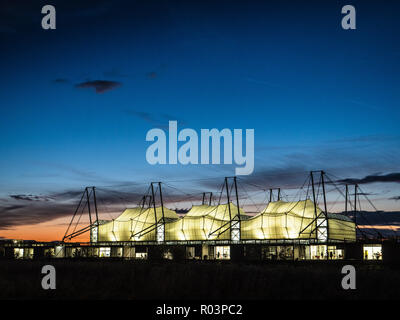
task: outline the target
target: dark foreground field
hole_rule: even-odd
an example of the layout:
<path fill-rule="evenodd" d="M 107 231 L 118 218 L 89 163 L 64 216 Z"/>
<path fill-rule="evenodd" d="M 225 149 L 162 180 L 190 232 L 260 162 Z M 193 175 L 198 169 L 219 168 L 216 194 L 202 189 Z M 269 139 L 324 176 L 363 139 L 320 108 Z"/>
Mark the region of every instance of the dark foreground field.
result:
<path fill-rule="evenodd" d="M 356 290 L 342 290 L 341 285 L 341 268 L 345 263 L 249 264 L 219 263 L 200 263 L 192 262 L 182 263 L 166 262 L 162 263 L 133 261 L 53 261 L 0 261 L 0 299 L 147 299 L 311 299 L 400 299 L 400 268 L 381 264 L 355 265 L 357 271 Z M 41 267 L 46 264 L 55 265 L 57 285 L 56 290 L 42 290 L 41 285 Z"/>

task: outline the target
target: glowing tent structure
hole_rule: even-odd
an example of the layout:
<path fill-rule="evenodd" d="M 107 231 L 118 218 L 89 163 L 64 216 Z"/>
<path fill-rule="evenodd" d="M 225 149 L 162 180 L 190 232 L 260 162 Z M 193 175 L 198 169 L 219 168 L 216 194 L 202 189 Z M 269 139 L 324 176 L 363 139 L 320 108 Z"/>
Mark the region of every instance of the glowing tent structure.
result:
<path fill-rule="evenodd" d="M 164 216 L 166 225 L 170 221 L 180 219 L 176 212 L 165 207 L 150 208 L 136 207 L 138 208 L 130 208 L 125 210 L 120 216 L 113 220 L 99 226 L 99 241 L 152 241 L 156 239 L 156 227 L 164 227 L 162 220 Z"/>
<path fill-rule="evenodd" d="M 348 217 L 338 214 L 326 214 L 310 200 L 291 202 L 278 201 L 269 203 L 267 207 L 260 213 L 249 219 L 241 222 L 241 239 L 308 239 L 313 238 L 321 241 L 332 240 L 355 241 L 356 237 L 355 224 Z"/>
<path fill-rule="evenodd" d="M 161 182 L 151 182 L 148 190 L 137 207 L 124 210 L 120 216 L 110 221 L 98 220 L 96 200 L 94 187 L 86 188 L 63 239 L 70 239 L 89 230 L 91 242 L 137 242 L 144 245 L 153 245 L 149 242 L 163 243 L 172 245 L 179 244 L 194 245 L 203 244 L 213 246 L 219 241 L 220 245 L 245 243 L 256 244 L 269 244 L 273 243 L 294 244 L 318 244 L 325 245 L 331 242 L 356 242 L 356 223 L 345 214 L 329 213 L 327 207 L 325 184 L 325 173 L 321 171 L 311 171 L 309 176 L 300 189 L 305 191 L 306 182 L 309 181 L 305 200 L 293 201 L 282 201 L 280 188 L 269 189 L 269 202 L 265 209 L 253 216 L 247 215 L 240 207 L 236 177 L 225 177 L 224 182 L 217 205 L 212 205 L 212 192 L 207 203 L 203 192 L 202 205 L 194 205 L 187 213 L 182 216 L 164 206 Z M 68 232 L 78 212 L 82 213 L 86 205 L 89 212 L 90 225 L 75 231 L 77 225 L 82 214 L 80 214 L 72 233 Z M 92 224 L 90 195 L 92 194 L 96 220 Z M 348 187 L 346 187 L 345 200 L 345 211 L 347 214 L 348 200 Z M 274 201 L 273 190 L 278 190 L 277 201 Z M 319 180 L 314 180 L 316 172 L 320 174 Z M 322 206 L 318 206 L 318 197 Z M 223 197 L 225 189 L 227 198 Z M 86 198 L 87 204 L 82 200 Z M 330 178 L 330 184 L 334 184 Z M 336 185 L 335 187 L 343 195 Z M 355 204 L 357 192 L 355 192 Z M 304 196 L 299 192 L 300 197 Z"/>
<path fill-rule="evenodd" d="M 231 235 L 232 224 L 240 220 L 239 229 L 240 240 L 293 239 L 316 239 L 320 241 L 334 240 L 343 241 L 356 241 L 355 223 L 345 216 L 340 214 L 326 214 L 310 200 L 294 202 L 286 202 L 282 201 L 270 202 L 264 210 L 255 216 L 251 217 L 245 215 L 244 211 L 233 204 L 222 204 L 215 206 L 205 205 L 193 206 L 190 211 L 181 218 L 173 211 L 164 207 L 150 208 L 139 208 L 127 209 L 116 219 L 99 226 L 99 241 L 193 241 L 216 240 L 232 240 Z M 159 239 L 159 234 L 163 235 Z"/>
<path fill-rule="evenodd" d="M 230 240 L 230 233 L 229 231 L 232 218 L 233 219 L 239 214 L 244 217 L 244 211 L 232 204 L 224 204 L 213 206 L 205 205 L 193 206 L 189 212 L 182 218 L 176 221 L 166 224 L 165 228 L 166 236 L 166 240 Z"/>

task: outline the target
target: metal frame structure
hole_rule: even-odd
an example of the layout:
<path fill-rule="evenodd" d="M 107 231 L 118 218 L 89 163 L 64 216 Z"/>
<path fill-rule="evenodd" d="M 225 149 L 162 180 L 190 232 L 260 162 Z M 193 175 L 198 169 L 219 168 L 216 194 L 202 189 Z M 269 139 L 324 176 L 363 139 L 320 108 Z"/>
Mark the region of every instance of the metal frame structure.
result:
<path fill-rule="evenodd" d="M 77 207 L 74 213 L 66 231 L 62 239 L 62 243 L 66 240 L 70 240 L 97 227 L 99 221 L 98 216 L 98 212 L 96 194 L 96 189 L 93 185 L 92 187 L 86 187 L 84 191 Z M 81 218 L 84 210 L 87 205 L 88 211 L 89 221 L 89 225 L 77 230 L 76 229 L 79 224 Z M 69 231 L 78 213 L 81 208 L 82 208 L 81 212 L 77 221 L 74 229 L 70 234 Z M 93 222 L 92 216 L 91 203 L 91 198 L 94 205 L 94 211 L 96 220 Z"/>
<path fill-rule="evenodd" d="M 311 171 L 308 179 L 309 183 L 308 190 L 312 189 L 312 195 L 315 216 L 313 220 L 304 228 L 299 232 L 299 236 L 313 224 L 313 229 L 310 233 L 310 240 L 315 243 L 324 244 L 330 243 L 329 238 L 328 217 L 325 184 L 325 171 Z M 92 233 L 98 232 L 98 227 L 102 222 L 98 218 L 96 195 L 95 187 L 86 187 L 65 234 L 61 241 L 70 240 L 88 231 L 91 231 L 90 242 L 102 242 L 98 237 L 93 238 Z M 139 203 L 139 207 L 151 214 L 151 210 L 153 210 L 154 216 L 154 223 L 142 229 L 134 234 L 131 230 L 130 241 L 137 243 L 142 242 L 137 240 L 150 232 L 155 231 L 154 242 L 158 244 L 166 243 L 166 230 L 165 225 L 167 221 L 164 214 L 164 202 L 161 182 L 151 182 L 148 190 Z M 218 240 L 212 240 L 229 230 L 229 240 L 239 244 L 243 242 L 241 238 L 241 219 L 238 189 L 236 177 L 225 177 L 218 203 L 220 206 L 222 196 L 226 194 L 227 205 L 226 210 L 229 215 L 229 219 L 215 229 L 211 228 L 208 241 L 220 241 Z M 79 210 L 83 210 L 88 207 L 89 219 L 89 225 L 82 228 L 76 231 L 76 226 L 73 231 L 69 233 L 71 227 L 79 214 Z M 213 192 L 204 192 L 202 195 L 202 205 L 211 205 Z M 281 200 L 281 188 L 269 188 L 269 201 L 274 201 L 274 190 L 277 194 L 277 200 Z M 286 243 L 287 239 L 266 239 L 261 243 L 272 243 L 275 241 L 282 241 Z M 230 204 L 236 201 L 237 211 L 234 215 Z M 92 210 L 94 204 L 96 220 L 92 220 Z M 346 184 L 346 211 L 347 213 L 348 187 Z M 323 206 L 317 206 L 320 198 L 323 200 Z M 357 185 L 355 193 L 355 199 L 357 199 Z M 320 207 L 323 207 L 324 210 L 318 213 Z M 157 209 L 157 202 L 161 203 Z M 302 187 L 307 184 L 307 179 Z M 159 191 L 159 199 L 156 198 Z M 79 223 L 80 217 L 76 223 Z M 318 173 L 319 178 L 316 177 Z M 328 179 L 332 183 L 328 176 Z"/>
<path fill-rule="evenodd" d="M 280 201 L 281 199 L 281 188 L 270 188 L 269 191 L 269 202 L 275 201 L 274 200 L 274 195 L 273 191 L 277 190 L 277 201 Z"/>
<path fill-rule="evenodd" d="M 156 241 L 159 242 L 164 242 L 165 240 L 165 226 L 164 207 L 163 202 L 162 191 L 161 182 L 152 182 L 151 185 L 152 196 L 152 200 L 154 211 L 155 217 L 156 233 Z M 155 199 L 154 184 L 158 185 L 159 194 L 161 205 L 162 216 L 160 220 L 158 221 L 157 222 L 156 204 Z"/>
<path fill-rule="evenodd" d="M 309 233 L 311 234 L 315 231 L 316 236 L 315 237 L 316 241 L 322 244 L 329 242 L 329 231 L 327 213 L 328 215 L 327 208 L 325 186 L 325 180 L 324 178 L 325 172 L 321 170 L 319 171 L 310 171 L 310 179 L 309 183 L 310 183 L 312 189 L 312 193 L 314 208 L 314 214 L 315 218 L 304 228 L 300 232 L 300 234 L 304 232 L 308 227 L 314 223 L 316 223 L 315 228 Z M 322 186 L 322 190 L 324 210 L 318 215 L 317 211 L 318 205 L 318 193 L 320 189 L 320 186 Z M 320 173 L 320 178 L 317 185 L 318 185 L 317 194 L 316 192 L 314 176 L 314 173 Z"/>
<path fill-rule="evenodd" d="M 212 202 L 213 193 L 211 192 L 203 192 L 202 195 L 202 205 L 207 205 L 206 200 L 206 196 L 209 195 L 209 198 L 208 205 L 211 206 Z"/>
<path fill-rule="evenodd" d="M 234 247 L 259 245 L 266 246 L 321 246 L 326 247 L 327 254 L 322 255 L 323 259 L 329 259 L 328 246 L 337 245 L 349 245 L 349 249 L 359 244 L 351 240 L 341 240 L 329 239 L 329 226 L 325 182 L 325 177 L 330 184 L 334 185 L 345 199 L 345 214 L 350 213 L 348 205 L 350 204 L 350 210 L 354 209 L 353 220 L 358 230 L 362 233 L 357 224 L 357 210 L 361 209 L 357 202 L 363 193 L 356 183 L 354 187 L 354 206 L 350 200 L 349 187 L 354 185 L 345 185 L 345 194 L 340 190 L 325 172 L 321 171 L 311 171 L 308 178 L 301 189 L 309 182 L 307 191 L 306 200 L 312 197 L 314 209 L 314 218 L 300 234 L 312 225 L 313 229 L 310 233 L 310 237 L 305 239 L 250 239 L 242 240 L 240 232 L 241 219 L 237 181 L 236 177 L 225 177 L 218 203 L 220 206 L 222 196 L 226 194 L 227 205 L 224 214 L 229 213 L 229 220 L 224 221 L 223 225 L 212 231 L 210 235 L 221 234 L 229 230 L 229 238 L 222 240 L 217 239 L 201 240 L 165 240 L 165 224 L 170 221 L 165 218 L 162 182 L 151 182 L 147 194 L 142 197 L 138 205 L 150 215 L 154 211 L 154 223 L 137 233 L 141 236 L 155 230 L 155 237 L 144 241 L 102 241 L 97 237 L 91 236 L 103 221 L 99 221 L 95 187 L 85 187 L 77 207 L 68 226 L 61 243 L 36 243 L 9 244 L 5 246 L 24 247 L 50 247 L 54 246 L 90 248 L 111 247 L 141 247 L 166 246 L 170 248 L 174 246 L 192 246 L 201 245 L 206 247 L 211 246 L 230 246 Z M 70 240 L 88 231 L 91 231 L 90 242 L 72 242 L 66 243 L 65 240 Z M 281 200 L 281 188 L 271 188 L 263 191 L 269 191 L 269 202 L 275 201 L 274 192 L 277 192 L 277 201 Z M 202 195 L 202 204 L 211 206 L 213 193 L 205 191 Z M 77 227 L 87 207 L 89 224 L 77 230 Z M 235 201 L 236 196 L 237 213 L 233 213 L 231 206 Z M 365 242 L 373 240 L 365 238 Z M 156 208 L 159 201 L 161 206 Z M 308 195 L 311 188 L 311 196 Z M 317 204 L 322 201 L 321 206 Z M 75 223 L 75 228 L 71 229 Z M 136 235 L 131 235 L 131 239 Z"/>
<path fill-rule="evenodd" d="M 219 203 L 220 205 L 222 195 L 225 188 L 226 190 L 227 201 L 229 216 L 229 221 L 209 234 L 209 237 L 213 235 L 218 232 L 218 236 L 224 233 L 229 230 L 230 234 L 230 239 L 233 241 L 240 241 L 240 224 L 241 220 L 240 215 L 239 199 L 237 185 L 237 177 L 225 177 L 221 192 Z M 232 218 L 231 205 L 231 192 L 234 187 L 235 192 L 237 208 L 237 214 Z M 228 182 L 229 178 L 233 180 L 231 187 L 229 189 L 229 184 Z M 219 231 L 226 227 L 223 231 Z"/>
<path fill-rule="evenodd" d="M 138 236 L 142 236 L 146 234 L 155 230 L 155 242 L 164 242 L 165 236 L 165 225 L 164 208 L 162 192 L 161 182 L 151 182 L 149 188 L 151 192 L 151 195 L 144 195 L 140 203 L 142 204 L 141 208 L 144 209 L 146 204 L 147 203 L 147 209 L 152 207 L 154 212 L 154 219 L 155 223 L 152 225 L 134 234 L 131 234 L 130 239 L 134 238 Z M 161 207 L 162 217 L 159 219 L 157 219 L 157 212 L 156 199 L 157 191 L 159 191 L 159 195 Z M 149 202 L 146 202 L 146 198 L 149 198 Z M 157 188 L 155 189 L 154 185 L 157 185 Z"/>

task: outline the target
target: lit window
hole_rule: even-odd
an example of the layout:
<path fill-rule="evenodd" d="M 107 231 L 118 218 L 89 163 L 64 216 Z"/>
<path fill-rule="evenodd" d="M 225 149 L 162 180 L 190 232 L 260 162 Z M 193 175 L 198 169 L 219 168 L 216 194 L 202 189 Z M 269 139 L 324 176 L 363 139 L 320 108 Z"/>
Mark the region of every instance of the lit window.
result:
<path fill-rule="evenodd" d="M 311 245 L 310 247 L 311 259 L 316 260 L 322 260 L 327 258 L 327 246 L 325 245 Z"/>
<path fill-rule="evenodd" d="M 110 257 L 111 253 L 111 248 L 109 247 L 101 247 L 100 250 L 100 257 Z"/>
<path fill-rule="evenodd" d="M 136 252 L 135 254 L 135 258 L 138 259 L 147 259 L 147 252 Z"/>
<path fill-rule="evenodd" d="M 378 244 L 373 244 L 369 245 L 364 245 L 363 250 L 363 259 L 366 260 L 382 260 L 382 245 Z"/>
<path fill-rule="evenodd" d="M 216 246 L 215 249 L 216 255 L 216 259 L 222 259 L 220 260 L 226 259 L 230 259 L 230 246 Z"/>
<path fill-rule="evenodd" d="M 189 259 L 194 259 L 195 257 L 195 247 L 186 247 L 186 257 Z"/>
<path fill-rule="evenodd" d="M 22 259 L 24 256 L 24 249 L 22 248 L 14 248 L 14 257 L 17 259 Z"/>
<path fill-rule="evenodd" d="M 331 260 L 343 259 L 344 257 L 344 251 L 343 249 L 339 249 L 335 246 L 328 246 L 328 258 Z"/>

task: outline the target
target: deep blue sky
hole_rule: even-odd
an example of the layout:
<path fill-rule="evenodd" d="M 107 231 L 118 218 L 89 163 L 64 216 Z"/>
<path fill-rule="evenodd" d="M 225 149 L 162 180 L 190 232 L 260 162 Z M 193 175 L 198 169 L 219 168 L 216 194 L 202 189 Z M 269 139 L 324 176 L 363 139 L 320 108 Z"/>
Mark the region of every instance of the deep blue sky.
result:
<path fill-rule="evenodd" d="M 127 181 L 140 181 L 233 175 L 233 168 L 201 166 L 151 166 L 145 161 L 146 133 L 150 128 L 167 125 L 167 120 L 178 120 L 179 128 L 255 128 L 255 175 L 273 176 L 273 172 L 294 174 L 312 169 L 324 169 L 344 178 L 362 178 L 368 175 L 383 175 L 399 172 L 400 140 L 399 124 L 400 116 L 400 41 L 399 3 L 395 1 L 219 1 L 2 1 L 0 27 L 0 113 L 0 192 L 5 198 L 12 193 L 27 193 L 40 194 L 93 184 L 112 185 Z M 369 185 L 384 208 L 394 210 L 400 202 L 389 199 L 400 195 L 397 177 L 392 183 Z M 57 9 L 57 30 L 41 30 L 41 6 L 52 3 Z M 354 4 L 357 11 L 357 30 L 342 30 L 341 25 L 341 7 L 346 4 Z M 114 81 L 121 85 L 102 93 L 96 93 L 93 88 L 80 88 L 76 85 L 96 80 Z M 272 184 L 285 183 L 285 178 L 276 176 Z"/>

